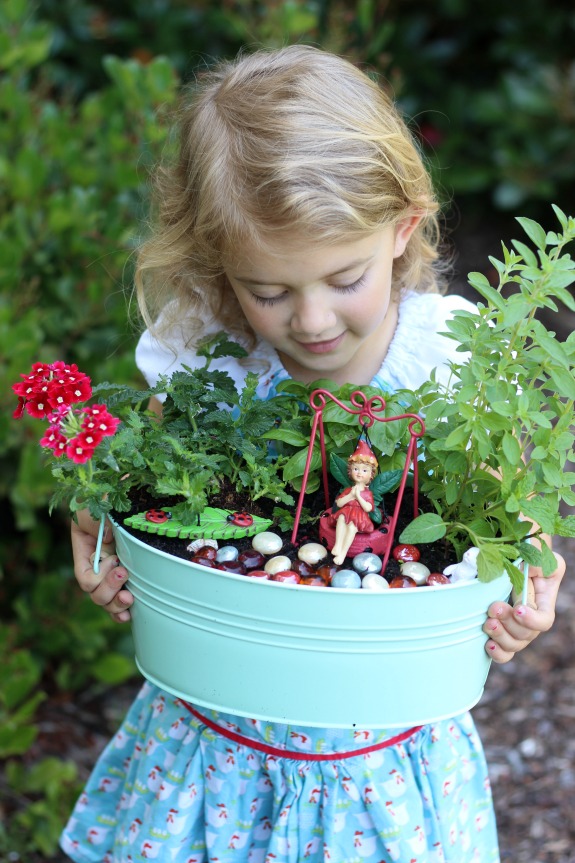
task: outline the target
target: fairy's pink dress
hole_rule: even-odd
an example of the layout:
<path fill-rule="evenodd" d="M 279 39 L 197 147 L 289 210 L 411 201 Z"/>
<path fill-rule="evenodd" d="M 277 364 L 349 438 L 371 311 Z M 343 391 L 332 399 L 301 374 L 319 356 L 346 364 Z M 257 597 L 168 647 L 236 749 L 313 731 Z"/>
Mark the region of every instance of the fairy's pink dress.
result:
<path fill-rule="evenodd" d="M 356 727 L 320 729 L 242 717 L 187 705 L 150 683 L 145 683 L 118 731 L 101 756 L 75 808 L 60 841 L 63 849 L 75 863 L 237 863 L 474 863 L 499 863 L 497 836 L 487 770 L 481 745 L 469 713 L 418 728 L 373 729 Z M 433 366 L 450 358 L 451 343 L 439 335 L 451 308 L 471 308 L 464 299 L 412 294 L 401 304 L 399 325 L 383 366 L 373 382 L 384 391 L 419 385 Z M 137 358 L 148 377 L 175 370 L 171 353 L 162 361 L 161 349 L 144 338 Z M 287 374 L 271 350 L 261 346 L 271 361 L 270 373 L 262 381 L 261 398 L 268 397 Z M 385 667 L 380 681 L 365 680 L 358 665 L 357 687 L 385 686 Z M 178 361 L 192 366 L 194 360 L 182 343 Z M 303 660 L 302 674 L 313 675 L 315 669 Z M 427 366 L 416 351 L 425 344 Z M 181 662 L 194 663 L 194 656 L 184 656 Z"/>
<path fill-rule="evenodd" d="M 374 524 L 371 519 L 368 512 L 363 509 L 357 500 L 353 499 L 339 508 L 335 509 L 327 518 L 327 524 L 331 527 L 335 527 L 337 523 L 337 518 L 343 517 L 346 523 L 352 522 L 360 533 L 368 533 L 374 531 Z M 373 495 L 369 489 L 364 489 L 361 493 L 361 498 L 371 505 L 372 511 L 374 506 L 374 500 Z M 341 492 L 337 497 L 343 497 L 350 493 L 353 488 L 349 487 Z"/>

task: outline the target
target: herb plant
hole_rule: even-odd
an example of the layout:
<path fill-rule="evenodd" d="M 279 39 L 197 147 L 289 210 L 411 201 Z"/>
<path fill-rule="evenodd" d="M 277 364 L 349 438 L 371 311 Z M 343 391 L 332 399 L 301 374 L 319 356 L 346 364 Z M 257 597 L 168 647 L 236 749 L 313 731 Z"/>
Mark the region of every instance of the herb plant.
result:
<path fill-rule="evenodd" d="M 459 342 L 462 360 L 452 365 L 450 385 L 443 387 L 434 379 L 423 385 L 415 395 L 425 415 L 426 433 L 423 442 L 422 490 L 437 512 L 420 516 L 402 533 L 402 542 L 424 542 L 446 537 L 458 550 L 473 544 L 482 549 L 478 559 L 479 579 L 490 580 L 505 569 L 517 586 L 519 574 L 512 561 L 518 558 L 541 567 L 548 576 L 557 564 L 545 540 L 540 549 L 526 540 L 539 539 L 541 534 L 575 536 L 575 516 L 561 517 L 558 504 L 575 505 L 575 493 L 567 462 L 574 462 L 575 332 L 562 343 L 536 318 L 539 309 L 558 311 L 557 300 L 575 311 L 575 300 L 568 289 L 575 281 L 575 263 L 565 249 L 575 237 L 575 220 L 554 207 L 561 230 L 546 233 L 538 223 L 528 219 L 517 219 L 535 247 L 535 252 L 522 241 L 513 241 L 514 251 L 503 246 L 503 260 L 490 259 L 500 277 L 496 288 L 480 273 L 472 273 L 469 279 L 483 299 L 475 313 L 459 311 L 447 325 L 449 337 Z"/>

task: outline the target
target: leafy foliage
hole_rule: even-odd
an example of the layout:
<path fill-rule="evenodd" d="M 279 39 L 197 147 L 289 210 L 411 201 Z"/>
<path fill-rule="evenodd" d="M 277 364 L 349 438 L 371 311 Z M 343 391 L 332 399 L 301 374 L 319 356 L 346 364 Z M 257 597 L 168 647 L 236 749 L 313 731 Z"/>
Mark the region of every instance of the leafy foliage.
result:
<path fill-rule="evenodd" d="M 286 400 L 263 402 L 256 395 L 258 376 L 252 372 L 247 373 L 241 393 L 228 372 L 210 368 L 213 360 L 225 355 L 246 356 L 243 348 L 221 333 L 201 341 L 198 355 L 206 360 L 204 367 L 175 372 L 171 377 L 162 376 L 155 387 L 140 391 L 123 385 L 103 384 L 96 388 L 99 396 L 108 391 L 107 406 L 114 410 L 116 417 L 111 417 L 106 408 L 98 403 L 98 416 L 113 420 L 113 430 L 90 450 L 88 458 L 66 457 L 50 448 L 48 458 L 58 485 L 51 505 L 68 500 L 72 512 L 87 508 L 95 520 L 112 511 L 123 512 L 130 510 L 132 489 L 143 489 L 156 500 L 166 496 L 184 498 L 171 507 L 174 518 L 186 525 L 194 524 L 212 496 L 219 491 L 223 480 L 252 501 L 267 497 L 278 503 L 293 504 L 295 499 L 286 491 L 280 472 L 286 460 L 280 456 L 270 459 L 265 434 L 279 422 Z M 95 406 L 75 408 L 68 404 L 63 421 L 58 413 L 59 429 L 71 424 L 77 436 L 76 420 L 88 412 L 90 422 Z M 161 418 L 145 407 L 150 397 L 159 394 L 166 396 Z M 45 389 L 55 384 L 62 399 L 65 393 L 65 381 L 51 380 Z M 91 391 L 88 387 L 82 398 L 89 398 Z M 53 428 L 52 414 L 47 417 Z"/>
<path fill-rule="evenodd" d="M 519 574 L 511 562 L 519 556 L 543 568 L 544 575 L 555 570 L 555 560 L 544 541 L 540 551 L 524 541 L 545 534 L 575 537 L 575 519 L 559 515 L 559 501 L 575 506 L 575 494 L 566 463 L 575 461 L 574 443 L 575 359 L 575 333 L 561 343 L 536 317 L 540 309 L 558 310 L 557 301 L 575 311 L 575 301 L 568 287 L 575 282 L 575 263 L 566 250 L 575 237 L 575 220 L 554 207 L 560 229 L 547 232 L 536 222 L 523 218 L 517 219 L 532 244 L 513 240 L 513 250 L 503 246 L 503 261 L 491 259 L 500 279 L 496 289 L 480 274 L 471 274 L 470 281 L 483 298 L 476 313 L 458 312 L 448 324 L 448 336 L 458 342 L 464 355 L 460 363 L 453 363 L 450 386 L 444 388 L 433 378 L 416 394 L 424 409 L 426 425 L 421 488 L 437 512 L 419 517 L 402 535 L 402 541 L 417 542 L 445 536 L 458 548 L 471 544 L 480 547 L 479 570 L 483 577 L 506 570 L 517 583 Z"/>

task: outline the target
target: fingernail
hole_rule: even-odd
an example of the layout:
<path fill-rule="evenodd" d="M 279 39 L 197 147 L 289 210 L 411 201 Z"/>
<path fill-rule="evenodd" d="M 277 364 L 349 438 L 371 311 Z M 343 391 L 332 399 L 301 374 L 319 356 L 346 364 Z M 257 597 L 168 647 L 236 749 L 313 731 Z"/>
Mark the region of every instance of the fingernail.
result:
<path fill-rule="evenodd" d="M 498 629 L 498 625 L 496 621 L 491 621 L 489 625 L 489 629 L 493 632 L 497 630 Z"/>
<path fill-rule="evenodd" d="M 116 572 L 116 578 L 119 580 L 125 580 L 126 576 L 126 573 L 123 571 L 119 572 Z"/>
<path fill-rule="evenodd" d="M 496 645 L 494 644 L 490 644 L 489 643 L 488 648 L 490 651 L 494 651 L 496 649 Z"/>
<path fill-rule="evenodd" d="M 520 617 L 524 615 L 526 610 L 524 606 L 519 606 L 514 609 L 515 614 Z"/>

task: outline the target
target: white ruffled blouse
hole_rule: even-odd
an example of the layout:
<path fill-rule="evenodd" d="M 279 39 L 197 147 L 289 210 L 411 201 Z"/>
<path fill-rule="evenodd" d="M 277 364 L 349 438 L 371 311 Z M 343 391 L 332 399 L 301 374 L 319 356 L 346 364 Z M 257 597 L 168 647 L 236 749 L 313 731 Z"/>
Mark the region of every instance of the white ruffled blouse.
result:
<path fill-rule="evenodd" d="M 433 369 L 437 369 L 437 380 L 447 381 L 450 361 L 461 361 L 463 354 L 455 352 L 458 343 L 440 334 L 446 330 L 446 322 L 456 310 L 474 311 L 476 307 L 466 299 L 456 295 L 447 295 L 408 293 L 400 303 L 398 323 L 386 355 L 378 372 L 372 380 L 371 385 L 389 393 L 402 389 L 416 389 L 429 378 Z M 204 366 L 204 359 L 197 356 L 193 347 L 186 344 L 188 338 L 184 321 L 173 327 L 167 339 L 173 350 L 160 343 L 147 329 L 142 335 L 136 349 L 136 362 L 148 383 L 155 386 L 161 374 L 170 375 L 186 366 L 194 369 Z M 274 348 L 261 339 L 250 355 L 250 367 L 262 370 L 257 392 L 263 400 L 274 395 L 277 383 L 290 377 Z M 211 367 L 228 372 L 240 390 L 248 370 L 232 357 L 223 357 L 212 362 Z M 212 319 L 204 328 L 205 336 L 221 330 L 221 324 Z"/>

